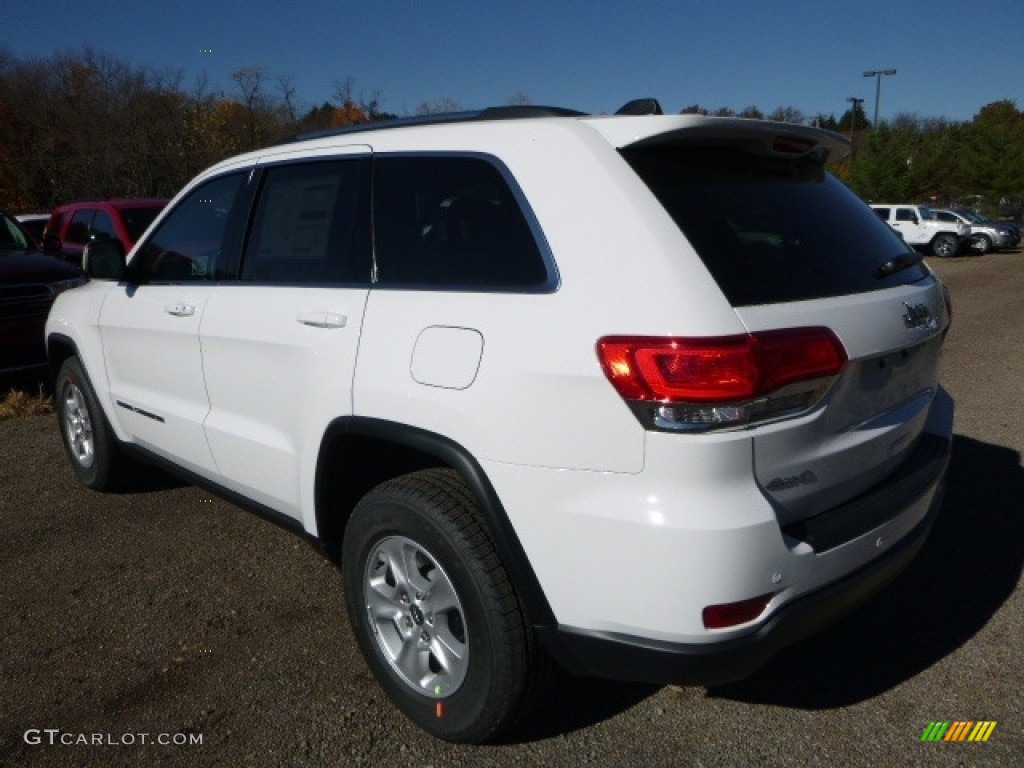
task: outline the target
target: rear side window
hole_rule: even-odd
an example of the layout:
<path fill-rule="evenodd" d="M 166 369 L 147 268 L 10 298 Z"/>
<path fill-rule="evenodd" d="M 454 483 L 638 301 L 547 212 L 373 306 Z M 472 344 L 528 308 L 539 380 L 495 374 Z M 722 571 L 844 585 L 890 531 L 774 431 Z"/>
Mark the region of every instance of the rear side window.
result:
<path fill-rule="evenodd" d="M 727 148 L 657 147 L 623 150 L 624 157 L 646 183 L 688 239 L 734 307 L 804 300 L 859 293 L 918 281 L 929 273 L 923 265 L 916 265 L 883 278 L 876 277 L 879 267 L 897 255 L 906 253 L 909 247 L 845 186 L 812 161 L 766 158 Z"/>
<path fill-rule="evenodd" d="M 297 284 L 345 283 L 356 282 L 366 285 L 369 281 L 371 260 L 369 224 L 369 159 L 357 158 L 270 167 L 266 170 L 240 276 L 245 281 Z"/>
<path fill-rule="evenodd" d="M 109 214 L 102 210 L 96 210 L 91 229 L 94 235 L 116 238 L 117 234 L 115 225 Z"/>
<path fill-rule="evenodd" d="M 456 290 L 545 290 L 550 284 L 546 262 L 515 194 L 498 168 L 480 156 L 377 156 L 374 161 L 374 200 L 376 283 L 381 286 L 449 288 Z"/>

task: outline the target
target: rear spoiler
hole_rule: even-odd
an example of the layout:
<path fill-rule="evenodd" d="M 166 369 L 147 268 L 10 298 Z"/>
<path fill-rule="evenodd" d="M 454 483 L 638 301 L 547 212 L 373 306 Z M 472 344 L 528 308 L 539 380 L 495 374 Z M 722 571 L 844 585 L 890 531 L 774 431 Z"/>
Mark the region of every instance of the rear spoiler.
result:
<path fill-rule="evenodd" d="M 586 119 L 587 123 L 618 149 L 676 145 L 738 148 L 750 153 L 768 157 L 787 158 L 806 158 L 822 164 L 841 159 L 849 154 L 851 144 L 849 139 L 841 134 L 816 128 L 779 122 L 738 118 L 725 118 L 696 115 L 676 115 L 678 116 L 607 117 Z"/>

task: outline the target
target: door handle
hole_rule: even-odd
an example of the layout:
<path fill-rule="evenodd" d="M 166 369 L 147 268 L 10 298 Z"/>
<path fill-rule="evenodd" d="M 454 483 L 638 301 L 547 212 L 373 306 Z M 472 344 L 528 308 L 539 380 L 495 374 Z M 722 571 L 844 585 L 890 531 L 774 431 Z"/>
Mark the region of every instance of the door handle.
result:
<path fill-rule="evenodd" d="M 344 328 L 347 322 L 347 317 L 339 313 L 318 310 L 316 311 L 308 311 L 299 313 L 297 317 L 298 322 L 308 326 L 319 328 Z"/>
<path fill-rule="evenodd" d="M 189 317 L 195 315 L 196 307 L 192 305 L 182 304 L 164 305 L 165 312 L 178 317 Z"/>

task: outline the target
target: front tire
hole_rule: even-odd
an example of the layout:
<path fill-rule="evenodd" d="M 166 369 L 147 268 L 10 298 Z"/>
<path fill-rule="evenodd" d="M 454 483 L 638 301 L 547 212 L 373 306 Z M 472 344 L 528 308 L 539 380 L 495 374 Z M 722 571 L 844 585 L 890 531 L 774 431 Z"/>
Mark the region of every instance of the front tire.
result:
<path fill-rule="evenodd" d="M 538 697 L 545 657 L 528 625 L 514 589 L 482 521 L 472 494 L 452 470 L 431 468 L 382 483 L 358 503 L 347 525 L 342 548 L 342 567 L 348 612 L 361 650 L 382 688 L 407 717 L 432 735 L 452 742 L 481 743 L 518 723 Z"/>
<path fill-rule="evenodd" d="M 118 442 L 99 405 L 93 389 L 79 359 L 72 357 L 64 361 L 59 370 L 55 383 L 56 408 L 65 450 L 73 470 L 80 482 L 92 489 L 102 491 L 116 488 L 122 479 L 125 468 Z"/>
<path fill-rule="evenodd" d="M 969 240 L 968 245 L 970 252 L 975 255 L 984 255 L 992 250 L 992 243 L 989 237 L 983 234 L 979 234 L 974 236 Z"/>

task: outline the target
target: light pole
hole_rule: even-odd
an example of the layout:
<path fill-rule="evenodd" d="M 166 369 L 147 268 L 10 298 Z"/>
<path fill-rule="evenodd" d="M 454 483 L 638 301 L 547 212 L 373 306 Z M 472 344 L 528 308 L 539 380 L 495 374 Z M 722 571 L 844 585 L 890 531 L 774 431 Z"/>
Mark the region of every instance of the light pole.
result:
<path fill-rule="evenodd" d="M 881 76 L 886 75 L 896 75 L 897 69 L 887 69 L 883 70 L 870 70 L 863 73 L 864 77 L 876 77 L 876 91 L 874 113 L 874 120 L 873 127 L 877 127 L 880 93 L 880 86 Z"/>

